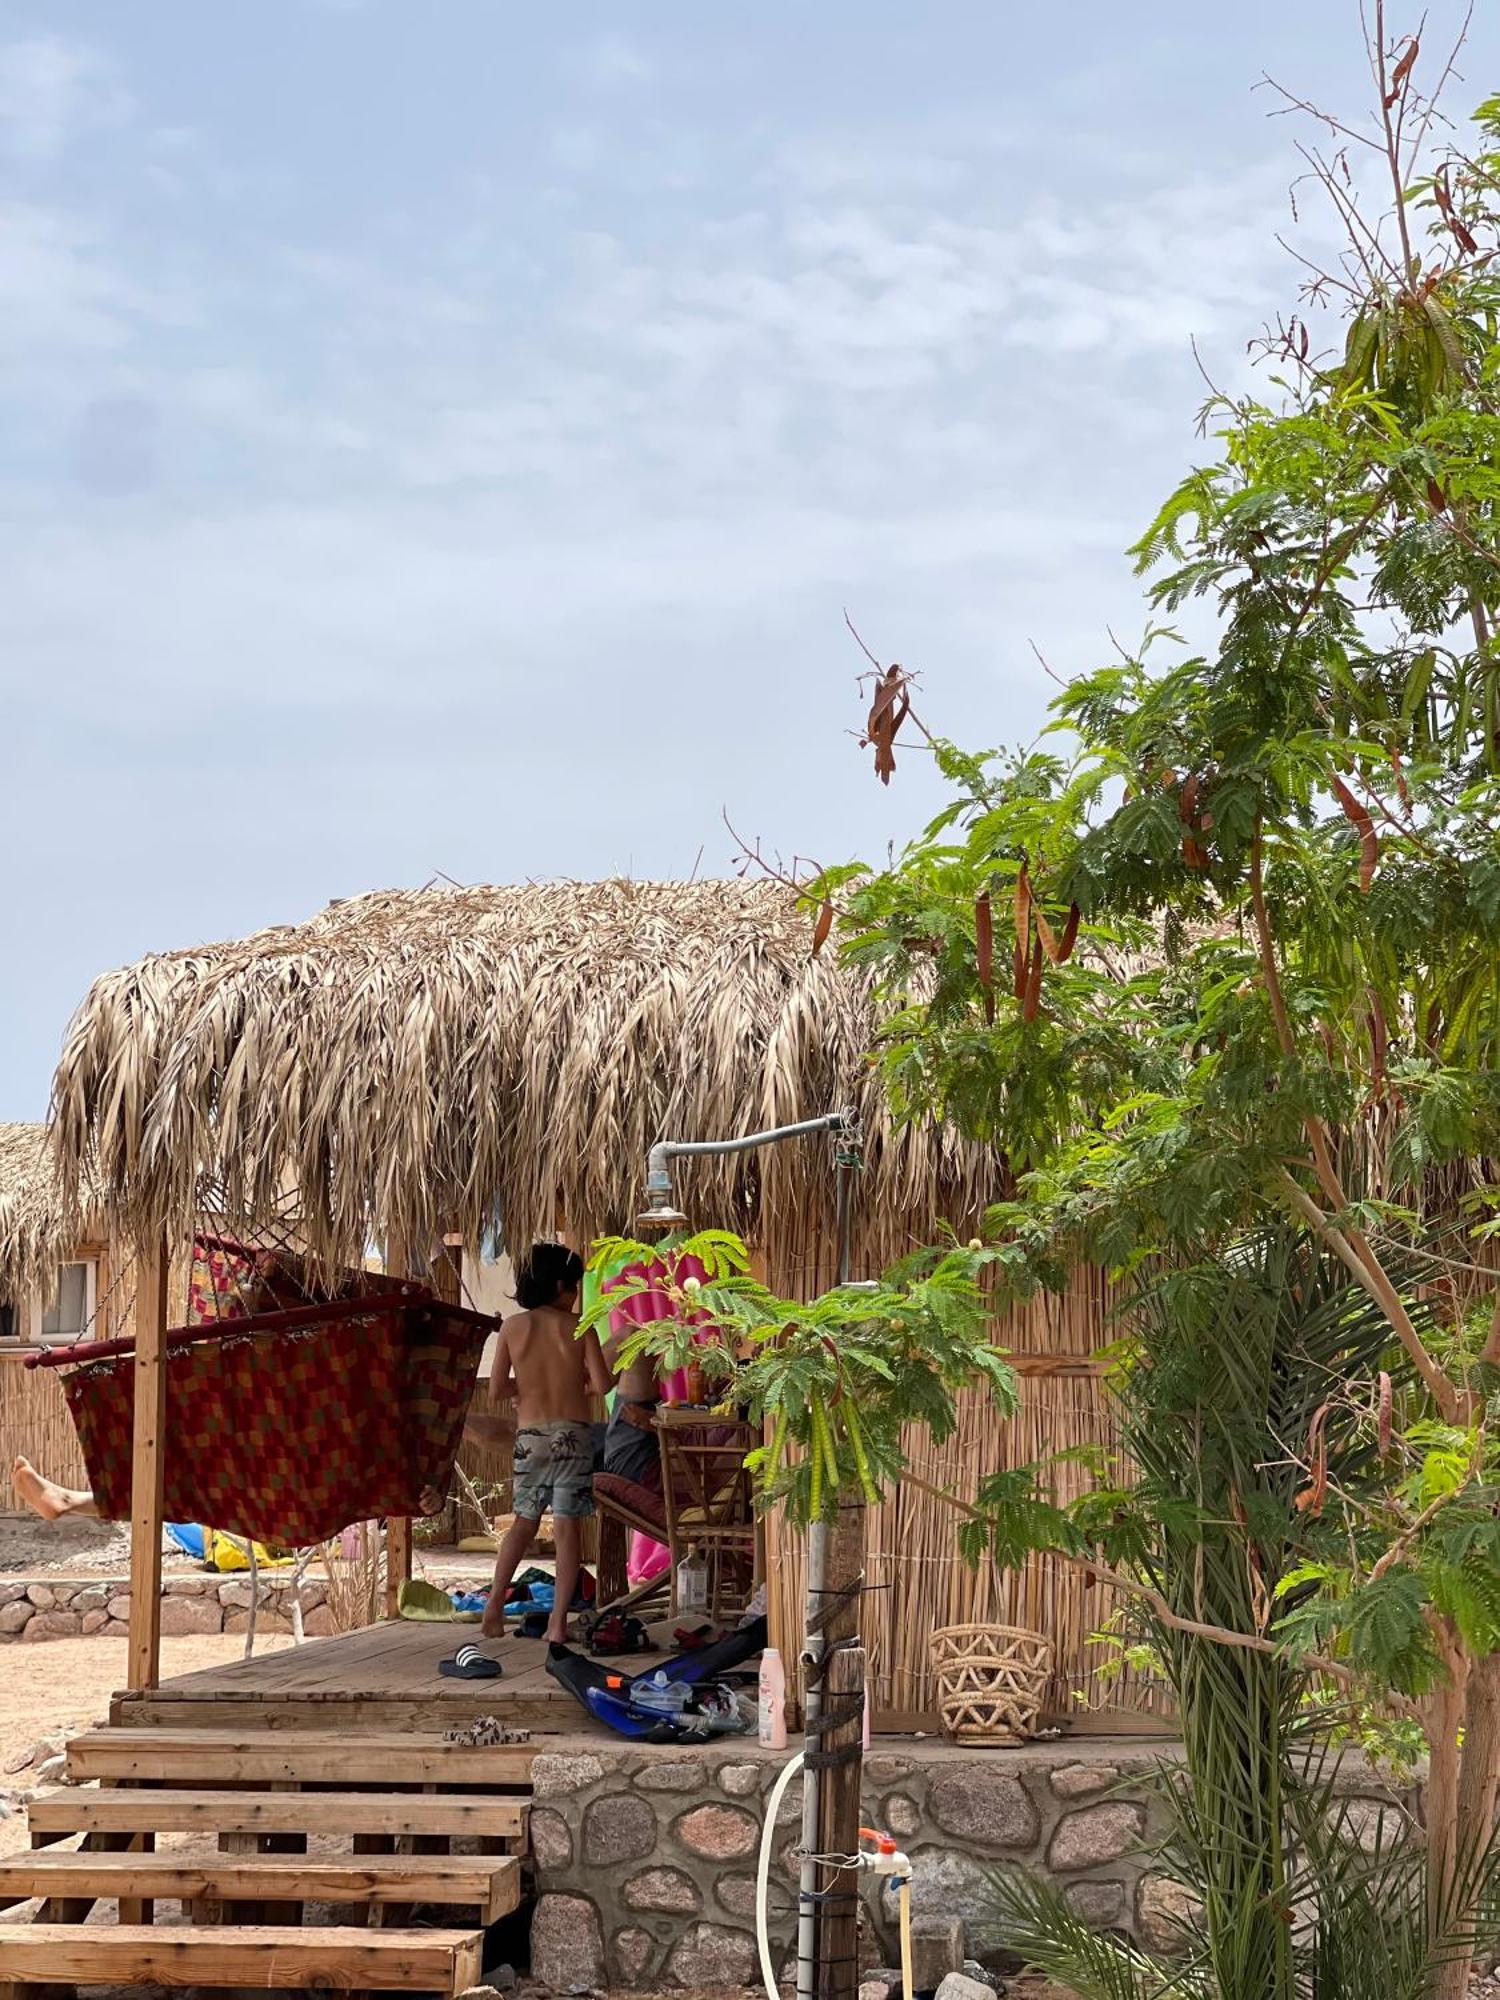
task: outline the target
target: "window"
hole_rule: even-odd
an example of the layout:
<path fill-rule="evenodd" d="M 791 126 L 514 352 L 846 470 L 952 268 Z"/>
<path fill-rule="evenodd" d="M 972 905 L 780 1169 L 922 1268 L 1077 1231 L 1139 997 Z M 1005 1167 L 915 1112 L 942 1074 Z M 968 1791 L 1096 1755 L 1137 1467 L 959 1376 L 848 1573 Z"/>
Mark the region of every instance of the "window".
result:
<path fill-rule="evenodd" d="M 43 1342 L 60 1343 L 79 1340 L 88 1328 L 94 1312 L 96 1265 L 91 1261 L 72 1261 L 59 1266 L 56 1295 L 42 1310 L 37 1321 L 37 1338 Z"/>

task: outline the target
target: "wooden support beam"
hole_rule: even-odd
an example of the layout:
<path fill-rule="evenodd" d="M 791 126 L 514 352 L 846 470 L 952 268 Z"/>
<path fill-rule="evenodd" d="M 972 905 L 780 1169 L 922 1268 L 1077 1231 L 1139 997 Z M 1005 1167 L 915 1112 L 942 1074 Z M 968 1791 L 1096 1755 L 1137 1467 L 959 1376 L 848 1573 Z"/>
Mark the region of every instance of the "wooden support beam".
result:
<path fill-rule="evenodd" d="M 845 1496 L 830 1539 L 824 1603 L 833 1604 L 833 1594 L 850 1588 L 852 1595 L 829 1617 L 824 1633 L 829 1650 L 823 1688 L 823 1714 L 844 1714 L 822 1737 L 822 1750 L 835 1761 L 819 1777 L 818 1852 L 848 1856 L 858 1850 L 861 1812 L 863 1705 L 867 1671 L 865 1651 L 859 1642 L 867 1519 L 864 1503 Z M 819 1888 L 827 1898 L 818 1922 L 816 1993 L 824 2000 L 855 2000 L 859 1984 L 858 1949 L 858 1872 L 840 1870 L 820 1869 Z"/>
<path fill-rule="evenodd" d="M 471 1746 L 449 1743 L 440 1736 L 398 1732 L 352 1737 L 346 1732 L 297 1729 L 239 1734 L 208 1729 L 127 1729 L 111 1727 L 93 1730 L 70 1740 L 67 1751 L 69 1780 L 77 1786 L 97 1780 L 107 1784 L 157 1783 L 217 1785 L 445 1783 L 499 1788 L 528 1785 L 536 1749 L 525 1745 Z"/>
<path fill-rule="evenodd" d="M 384 1610 L 386 1619 L 393 1621 L 399 1617 L 401 1585 L 413 1576 L 412 1522 L 409 1517 L 390 1517 L 386 1524 L 386 1565 Z M 385 1257 L 386 1275 L 405 1278 L 411 1275 L 411 1259 L 406 1245 L 393 1237 L 387 1244 Z"/>
<path fill-rule="evenodd" d="M 164 1338 L 168 1323 L 169 1255 L 164 1237 L 137 1252 L 136 1339 L 133 1367 L 133 1427 L 130 1612 L 128 1645 L 130 1686 L 138 1691 L 158 1686 L 160 1678 L 161 1567 L 164 1501 L 164 1454 L 166 1446 L 166 1375 Z"/>

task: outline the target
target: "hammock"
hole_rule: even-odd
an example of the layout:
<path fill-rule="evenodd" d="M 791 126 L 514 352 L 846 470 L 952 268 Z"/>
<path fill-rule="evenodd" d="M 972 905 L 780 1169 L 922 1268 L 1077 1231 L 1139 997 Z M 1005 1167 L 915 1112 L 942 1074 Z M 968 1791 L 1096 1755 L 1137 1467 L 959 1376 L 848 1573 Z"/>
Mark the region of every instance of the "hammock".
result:
<path fill-rule="evenodd" d="M 355 1520 L 418 1514 L 424 1486 L 447 1491 L 484 1343 L 495 1323 L 489 1316 L 440 1302 L 419 1287 L 390 1281 L 382 1289 L 293 1309 L 246 1314 L 219 1300 L 219 1323 L 188 1326 L 166 1335 L 165 1518 L 212 1522 L 249 1540 L 301 1547 L 327 1539 Z M 114 1341 L 36 1355 L 31 1364 L 68 1368 L 63 1385 L 101 1516 L 112 1520 L 130 1517 L 134 1386 L 133 1342 Z"/>

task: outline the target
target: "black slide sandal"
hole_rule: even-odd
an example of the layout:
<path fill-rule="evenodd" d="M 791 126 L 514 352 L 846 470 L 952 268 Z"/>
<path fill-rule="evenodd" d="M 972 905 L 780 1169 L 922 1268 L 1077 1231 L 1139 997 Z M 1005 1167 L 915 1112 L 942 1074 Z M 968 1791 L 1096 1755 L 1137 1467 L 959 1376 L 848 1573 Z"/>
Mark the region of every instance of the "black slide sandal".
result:
<path fill-rule="evenodd" d="M 460 1647 L 454 1656 L 439 1661 L 439 1673 L 445 1677 L 469 1680 L 488 1680 L 501 1677 L 503 1670 L 501 1663 L 485 1655 L 472 1643 Z"/>

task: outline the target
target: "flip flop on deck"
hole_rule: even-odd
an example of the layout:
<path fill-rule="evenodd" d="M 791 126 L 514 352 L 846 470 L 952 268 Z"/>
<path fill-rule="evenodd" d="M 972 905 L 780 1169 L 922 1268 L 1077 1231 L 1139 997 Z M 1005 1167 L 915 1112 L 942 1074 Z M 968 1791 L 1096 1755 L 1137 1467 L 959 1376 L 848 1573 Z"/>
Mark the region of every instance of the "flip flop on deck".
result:
<path fill-rule="evenodd" d="M 471 1644 L 460 1647 L 455 1655 L 439 1662 L 439 1673 L 446 1677 L 470 1680 L 486 1680 L 501 1677 L 503 1670 L 500 1663 L 480 1652 L 478 1647 Z"/>

